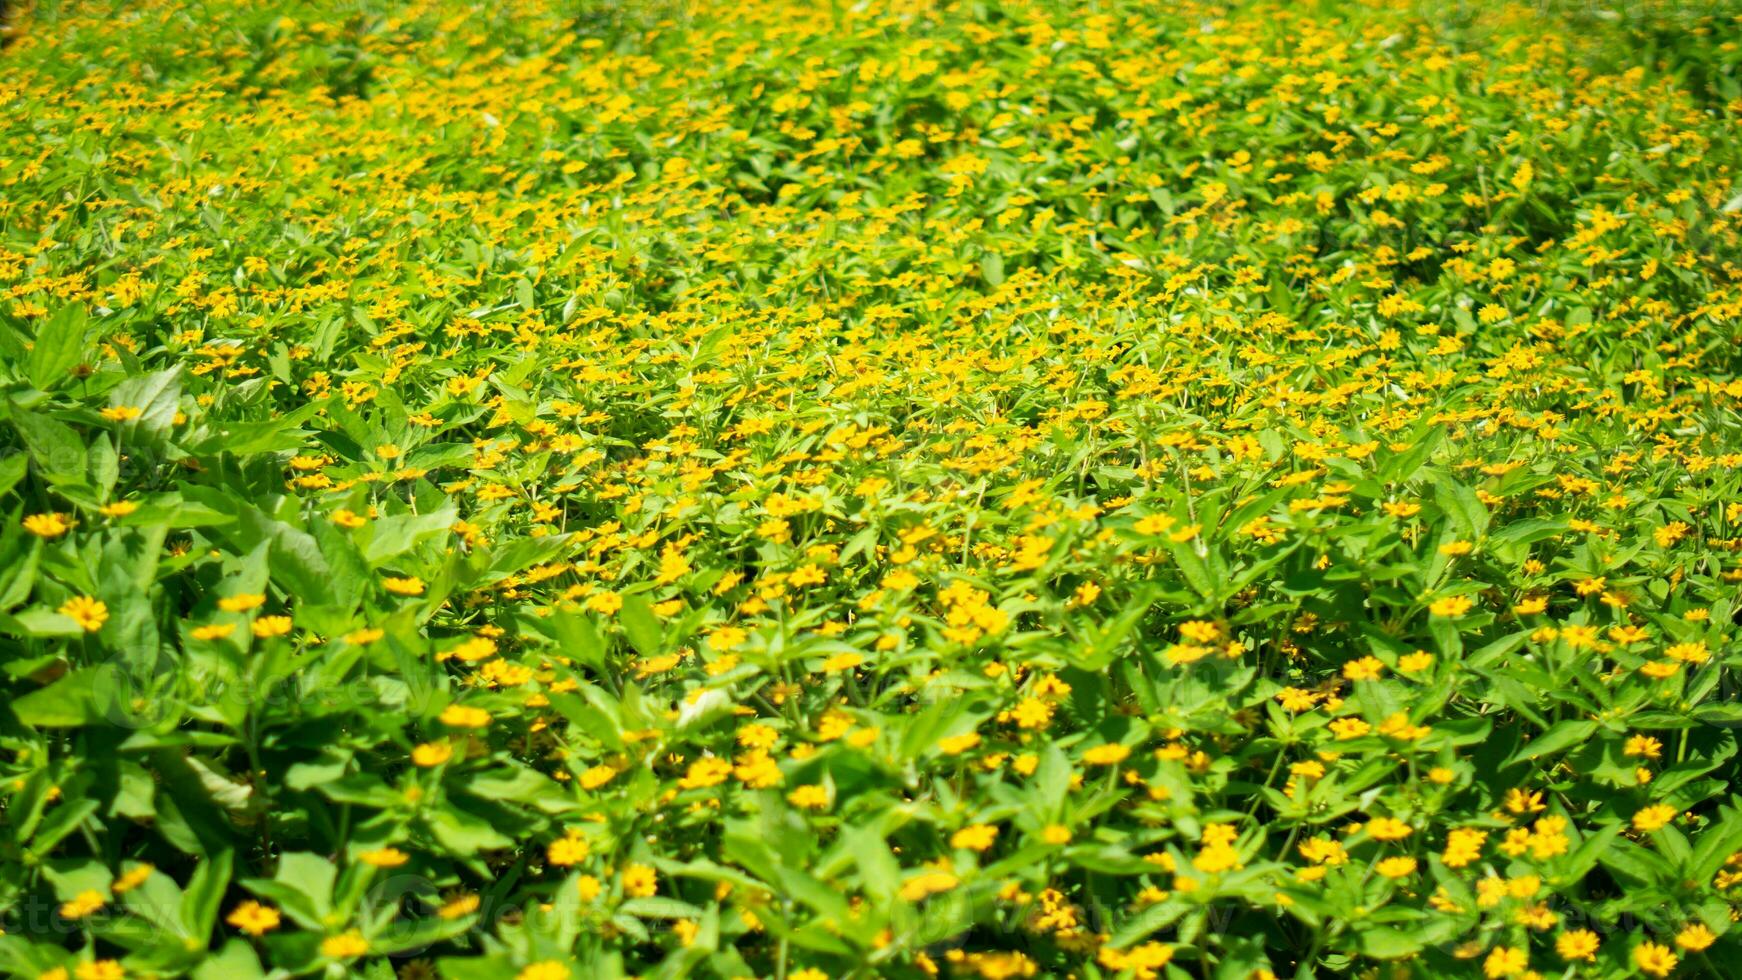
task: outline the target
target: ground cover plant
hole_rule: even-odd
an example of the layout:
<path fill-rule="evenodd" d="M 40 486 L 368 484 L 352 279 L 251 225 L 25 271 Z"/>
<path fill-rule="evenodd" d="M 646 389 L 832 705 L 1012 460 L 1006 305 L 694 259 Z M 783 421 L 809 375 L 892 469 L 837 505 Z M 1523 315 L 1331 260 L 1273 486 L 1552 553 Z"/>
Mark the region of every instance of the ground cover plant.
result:
<path fill-rule="evenodd" d="M 1727 977 L 1742 953 L 1736 690 L 1742 551 L 1742 20 L 1733 6 L 985 1 L 40 2 L 0 11 L 0 965 L 17 977 L 773 977 Z"/>

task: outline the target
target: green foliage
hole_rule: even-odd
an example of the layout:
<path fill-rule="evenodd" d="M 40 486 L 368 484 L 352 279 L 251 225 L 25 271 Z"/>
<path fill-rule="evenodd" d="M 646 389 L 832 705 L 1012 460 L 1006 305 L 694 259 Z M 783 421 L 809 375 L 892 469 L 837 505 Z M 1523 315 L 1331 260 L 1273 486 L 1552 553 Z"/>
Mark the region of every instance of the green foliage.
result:
<path fill-rule="evenodd" d="M 189 4 L 0 6 L 0 871 L 0 970 L 22 977 L 917 977 L 1723 976 L 1735 957 L 1742 858 L 1736 695 L 1742 452 L 1742 147 L 1736 11 L 1540 5 L 1021 3 Z"/>

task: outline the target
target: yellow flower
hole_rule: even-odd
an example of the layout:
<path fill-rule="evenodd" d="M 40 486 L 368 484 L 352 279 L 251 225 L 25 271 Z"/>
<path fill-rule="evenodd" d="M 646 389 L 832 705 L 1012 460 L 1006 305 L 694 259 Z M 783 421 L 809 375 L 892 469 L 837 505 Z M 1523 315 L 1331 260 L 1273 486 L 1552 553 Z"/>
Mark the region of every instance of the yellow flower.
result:
<path fill-rule="evenodd" d="M 348 959 L 365 955 L 369 949 L 369 945 L 359 931 L 352 930 L 342 934 L 326 937 L 320 945 L 321 955 L 333 959 Z"/>
<path fill-rule="evenodd" d="M 1633 827 L 1642 832 L 1653 832 L 1670 823 L 1676 816 L 1678 811 L 1673 807 L 1666 804 L 1653 804 L 1642 809 L 1635 814 L 1632 820 Z"/>
<path fill-rule="evenodd" d="M 467 706 L 452 704 L 443 710 L 439 717 L 441 723 L 450 727 L 478 729 L 488 726 L 492 720 L 490 714 L 483 709 Z"/>
<path fill-rule="evenodd" d="M 630 897 L 650 897 L 657 892 L 657 874 L 653 868 L 642 864 L 631 864 L 622 871 L 623 892 Z"/>
<path fill-rule="evenodd" d="M 76 980 L 123 980 L 127 973 L 119 961 L 111 959 L 97 959 L 80 964 L 75 970 Z"/>
<path fill-rule="evenodd" d="M 221 610 L 234 613 L 245 612 L 257 608 L 265 603 L 266 597 L 260 594 L 241 594 L 222 598 L 217 602 Z"/>
<path fill-rule="evenodd" d="M 884 576 L 881 582 L 883 588 L 895 591 L 909 591 L 919 585 L 921 580 L 911 572 L 905 569 L 897 569 Z"/>
<path fill-rule="evenodd" d="M 1159 535 L 1165 533 L 1177 523 L 1177 519 L 1165 514 L 1156 514 L 1143 517 L 1135 522 L 1134 528 L 1138 533 L 1146 535 Z"/>
<path fill-rule="evenodd" d="M 1313 863 L 1336 866 L 1346 864 L 1348 860 L 1347 851 L 1340 842 L 1321 837 L 1308 839 L 1297 846 L 1301 855 Z"/>
<path fill-rule="evenodd" d="M 291 617 L 282 615 L 272 615 L 258 618 L 251 625 L 251 630 L 256 637 L 263 638 L 272 638 L 286 635 L 291 632 L 293 625 Z"/>
<path fill-rule="evenodd" d="M 1678 946 L 1691 952 L 1699 952 L 1708 948 L 1716 941 L 1717 937 L 1709 928 L 1702 923 L 1693 923 L 1683 928 L 1675 937 L 1675 941 Z"/>
<path fill-rule="evenodd" d="M 99 508 L 99 512 L 105 517 L 114 518 L 124 517 L 137 511 L 139 505 L 136 501 L 124 500 L 118 500 L 110 503 Z"/>
<path fill-rule="evenodd" d="M 792 805 L 805 809 L 822 809 L 828 805 L 829 795 L 825 787 L 813 784 L 805 784 L 797 787 L 789 793 L 787 798 Z"/>
<path fill-rule="evenodd" d="M 234 632 L 236 627 L 234 623 L 215 623 L 197 627 L 190 631 L 190 635 L 195 639 L 203 641 L 212 641 L 226 638 Z"/>
<path fill-rule="evenodd" d="M 983 852 L 989 849 L 995 841 L 999 831 L 995 825 L 974 825 L 955 831 L 950 840 L 950 847 L 955 848 Z"/>
<path fill-rule="evenodd" d="M 475 663 L 480 660 L 485 660 L 496 654 L 496 642 L 487 637 L 467 637 L 447 651 L 436 654 L 436 660 L 459 660 L 465 663 Z"/>
<path fill-rule="evenodd" d="M 280 913 L 274 908 L 250 899 L 241 903 L 233 909 L 225 921 L 242 932 L 252 936 L 260 936 L 279 927 L 281 923 Z"/>
<path fill-rule="evenodd" d="M 1508 790 L 1504 803 L 1506 809 L 1515 814 L 1522 814 L 1538 812 L 1546 808 L 1542 801 L 1542 791 L 1526 790 L 1519 787 L 1514 787 Z"/>
<path fill-rule="evenodd" d="M 917 902 L 929 896 L 953 889 L 960 881 L 955 875 L 945 871 L 926 871 L 905 882 L 900 889 L 900 898 L 910 902 Z"/>
<path fill-rule="evenodd" d="M 1461 616 L 1468 612 L 1473 606 L 1473 601 L 1465 596 L 1451 596 L 1434 600 L 1429 606 L 1430 615 L 1442 617 L 1456 617 Z"/>
<path fill-rule="evenodd" d="M 1470 828 L 1458 828 L 1449 832 L 1446 847 L 1441 860 L 1447 867 L 1456 868 L 1465 867 L 1480 858 L 1483 845 L 1488 835 L 1486 831 Z"/>
<path fill-rule="evenodd" d="M 1434 654 L 1419 650 L 1400 657 L 1398 661 L 1398 669 L 1405 674 L 1417 673 L 1426 669 L 1432 665 L 1434 658 Z"/>
<path fill-rule="evenodd" d="M 69 600 L 58 609 L 61 614 L 71 619 L 86 632 L 97 632 L 102 628 L 108 617 L 108 609 L 104 603 L 89 596 L 78 596 Z"/>
<path fill-rule="evenodd" d="M 1633 950 L 1632 958 L 1639 970 L 1651 976 L 1662 978 L 1673 972 L 1678 963 L 1678 958 L 1668 947 L 1647 941 L 1642 943 Z"/>
<path fill-rule="evenodd" d="M 1237 829 L 1225 824 L 1213 824 L 1204 827 L 1201 837 L 1201 846 L 1199 852 L 1192 860 L 1193 867 L 1209 875 L 1240 868 L 1243 864 L 1239 852 L 1233 845 L 1237 837 Z"/>
<path fill-rule="evenodd" d="M 1484 975 L 1491 980 L 1515 976 L 1525 971 L 1528 966 L 1528 953 L 1525 949 L 1501 946 L 1493 948 L 1483 965 Z"/>
<path fill-rule="evenodd" d="M 1663 680 L 1673 676 L 1679 672 L 1681 664 L 1670 662 L 1663 662 L 1653 661 L 1641 665 L 1639 672 L 1655 680 Z"/>
<path fill-rule="evenodd" d="M 616 613 L 622 608 L 624 601 L 621 595 L 615 592 L 607 591 L 602 591 L 589 596 L 585 604 L 588 610 L 605 615 L 610 615 Z"/>
<path fill-rule="evenodd" d="M 411 758 L 414 764 L 420 767 L 429 768 L 443 764 L 451 759 L 454 750 L 450 742 L 444 741 L 418 744 L 412 751 Z"/>
<path fill-rule="evenodd" d="M 143 884 L 155 871 L 154 866 L 148 863 L 141 863 L 123 874 L 114 881 L 111 886 L 112 891 L 117 894 L 122 894 L 132 890 Z"/>
<path fill-rule="evenodd" d="M 551 842 L 547 847 L 547 860 L 552 865 L 560 867 L 570 867 L 583 861 L 590 855 L 590 846 L 586 838 L 570 835 Z"/>
<path fill-rule="evenodd" d="M 1162 975 L 1161 970 L 1172 960 L 1174 953 L 1173 948 L 1158 942 L 1146 942 L 1122 951 L 1103 945 L 1095 954 L 1100 965 L 1111 971 L 1130 971 L 1133 976 L 1144 978 L 1154 978 Z"/>
<path fill-rule="evenodd" d="M 1417 868 L 1417 862 L 1415 858 L 1406 856 L 1393 856 L 1381 860 L 1375 865 L 1375 869 L 1381 876 L 1393 879 L 1405 877 L 1414 873 Z"/>
<path fill-rule="evenodd" d="M 729 761 L 715 757 L 707 757 L 691 763 L 685 775 L 679 782 L 680 789 L 692 789 L 712 787 L 725 781 L 731 774 L 733 766 Z"/>
<path fill-rule="evenodd" d="M 362 862 L 373 867 L 386 868 L 398 867 L 406 864 L 411 856 L 392 846 L 360 852 L 357 856 Z"/>
<path fill-rule="evenodd" d="M 1340 740 L 1346 740 L 1358 738 L 1371 732 L 1371 727 L 1364 719 L 1352 717 L 1334 719 L 1327 727 Z"/>
<path fill-rule="evenodd" d="M 480 907 L 481 901 L 480 897 L 475 894 L 459 894 L 452 898 L 437 909 L 437 916 L 445 920 L 456 920 L 472 914 Z"/>
<path fill-rule="evenodd" d="M 1654 737 L 1641 734 L 1636 734 L 1627 739 L 1624 746 L 1624 755 L 1630 757 L 1642 756 L 1649 759 L 1656 759 L 1660 757 L 1662 750 L 1662 742 Z"/>
<path fill-rule="evenodd" d="M 1674 660 L 1687 663 L 1702 664 L 1710 660 L 1710 654 L 1707 645 L 1704 641 L 1691 642 L 1672 645 L 1665 650 L 1665 655 Z"/>
<path fill-rule="evenodd" d="M 835 655 L 824 661 L 821 668 L 825 672 L 836 672 L 853 669 L 864 663 L 865 659 L 862 655 L 855 652 L 844 652 Z"/>
<path fill-rule="evenodd" d="M 722 626 L 715 629 L 708 635 L 707 644 L 711 650 L 724 652 L 733 649 L 743 644 L 748 637 L 748 633 L 744 629 L 733 626 Z"/>
<path fill-rule="evenodd" d="M 1594 962 L 1600 943 L 1599 937 L 1591 931 L 1584 928 L 1563 933 L 1557 937 L 1555 947 L 1557 955 L 1568 961 L 1582 960 L 1588 962 Z"/>
<path fill-rule="evenodd" d="M 570 968 L 562 962 L 554 960 L 546 960 L 529 965 L 516 974 L 515 980 L 570 980 L 572 974 Z"/>
<path fill-rule="evenodd" d="M 655 579 L 656 584 L 665 585 L 676 581 L 691 571 L 692 565 L 675 546 L 668 545 L 661 553 L 660 564 L 660 570 Z"/>
<path fill-rule="evenodd" d="M 1375 680 L 1380 677 L 1384 669 L 1383 663 L 1373 656 L 1365 656 L 1356 660 L 1345 663 L 1342 669 L 1343 676 L 1347 679 L 1353 681 Z"/>
<path fill-rule="evenodd" d="M 598 765 L 585 770 L 581 775 L 579 781 L 583 788 L 589 790 L 595 789 L 606 784 L 617 775 L 617 770 L 609 765 Z"/>
<path fill-rule="evenodd" d="M 85 890 L 60 905 L 59 912 L 62 918 L 74 920 L 86 917 L 102 908 L 107 900 L 103 893 L 95 890 Z"/>
<path fill-rule="evenodd" d="M 827 572 L 816 564 L 808 564 L 793 572 L 788 581 L 794 586 L 801 587 L 823 584 L 827 578 Z"/>
<path fill-rule="evenodd" d="M 390 593 L 403 596 L 415 596 L 423 594 L 426 587 L 424 582 L 418 577 L 390 577 L 383 581 L 383 587 Z"/>
<path fill-rule="evenodd" d="M 940 740 L 937 744 L 940 751 L 947 755 L 958 755 L 978 745 L 981 740 L 980 735 L 974 732 L 969 732 L 964 734 L 948 737 Z"/>
<path fill-rule="evenodd" d="M 1409 825 L 1398 819 L 1386 817 L 1372 819 L 1366 826 L 1367 835 L 1375 839 L 1383 841 L 1391 841 L 1400 840 L 1409 836 L 1413 833 L 1413 829 Z"/>
<path fill-rule="evenodd" d="M 1101 766 L 1115 765 L 1125 760 L 1131 753 L 1129 748 L 1120 743 L 1111 743 L 1092 748 L 1086 751 L 1083 756 L 1083 762 L 1088 765 Z"/>

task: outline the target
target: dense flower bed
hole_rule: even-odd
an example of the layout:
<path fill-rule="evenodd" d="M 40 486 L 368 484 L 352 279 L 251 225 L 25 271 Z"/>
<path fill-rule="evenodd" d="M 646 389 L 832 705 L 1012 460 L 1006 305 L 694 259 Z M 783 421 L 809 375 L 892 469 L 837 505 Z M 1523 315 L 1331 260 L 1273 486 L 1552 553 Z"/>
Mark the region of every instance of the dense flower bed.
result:
<path fill-rule="evenodd" d="M 777 977 L 1697 976 L 1734 976 L 1742 863 L 1736 692 L 1742 537 L 1742 22 L 1730 8 L 1105 0 L 529 3 L 40 3 L 5 12 L 0 86 L 0 968 L 25 977 Z"/>

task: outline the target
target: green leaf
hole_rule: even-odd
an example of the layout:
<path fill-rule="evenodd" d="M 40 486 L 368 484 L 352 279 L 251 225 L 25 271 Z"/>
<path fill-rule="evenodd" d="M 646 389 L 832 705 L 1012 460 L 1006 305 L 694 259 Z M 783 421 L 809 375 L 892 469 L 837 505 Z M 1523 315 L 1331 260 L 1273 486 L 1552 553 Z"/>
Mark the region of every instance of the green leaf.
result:
<path fill-rule="evenodd" d="M 9 611 L 28 599 L 35 582 L 42 549 L 41 541 L 13 528 L 0 541 L 0 611 Z"/>
<path fill-rule="evenodd" d="M 54 728 L 77 727 L 101 720 L 96 689 L 105 668 L 74 670 L 48 686 L 16 698 L 11 703 L 12 711 L 19 721 L 38 728 Z"/>
<path fill-rule="evenodd" d="M 1564 872 L 1569 879 L 1581 879 L 1602 859 L 1611 842 L 1623 832 L 1625 825 L 1617 822 L 1608 824 L 1595 832 L 1587 834 L 1581 844 L 1566 860 Z"/>
<path fill-rule="evenodd" d="M 10 453 L 0 460 L 0 495 L 8 492 L 20 482 L 28 471 L 30 457 L 24 454 Z"/>
<path fill-rule="evenodd" d="M 120 458 L 109 438 L 101 433 L 92 437 L 87 458 L 88 483 L 97 491 L 99 498 L 106 498 L 118 480 Z"/>
<path fill-rule="evenodd" d="M 60 309 L 56 314 L 44 321 L 36 336 L 28 358 L 26 376 L 35 387 L 47 391 L 70 379 L 73 368 L 81 362 L 86 352 L 87 314 L 82 306 L 70 305 Z"/>
<path fill-rule="evenodd" d="M 981 259 L 981 269 L 983 278 L 988 285 L 995 288 L 1001 285 L 1005 279 L 1004 261 L 1002 255 L 996 252 L 986 252 Z"/>
<path fill-rule="evenodd" d="M 1707 880 L 1723 867 L 1729 856 L 1742 848 L 1742 812 L 1731 806 L 1723 806 L 1713 826 L 1709 827 L 1699 834 L 1698 840 L 1688 861 L 1688 873 L 1693 880 Z"/>
<path fill-rule="evenodd" d="M 190 879 L 182 897 L 179 911 L 181 920 L 191 936 L 202 937 L 209 936 L 217 921 L 221 902 L 230 881 L 232 860 L 230 851 L 221 851 L 199 863 Z"/>
<path fill-rule="evenodd" d="M 219 951 L 203 960 L 191 973 L 192 980 L 249 980 L 265 977 L 258 956 L 246 941 L 238 938 L 229 940 Z"/>
<path fill-rule="evenodd" d="M 1216 580 L 1205 557 L 1200 555 L 1196 549 L 1202 545 L 1201 538 L 1183 542 L 1176 542 L 1169 539 L 1166 544 L 1188 585 L 1204 600 L 1214 600 L 1218 594 Z"/>
<path fill-rule="evenodd" d="M 1447 914 L 1432 918 L 1418 917 L 1419 913 L 1413 913 L 1408 920 L 1412 928 L 1402 929 L 1386 925 L 1374 924 L 1358 932 L 1356 938 L 1362 953 L 1376 959 L 1398 959 L 1416 954 L 1425 947 L 1442 943 L 1454 936 L 1460 927 L 1457 919 Z"/>
<path fill-rule="evenodd" d="M 1490 542 L 1517 545 L 1529 544 L 1565 533 L 1567 529 L 1567 522 L 1563 519 L 1530 518 L 1508 524 L 1494 532 L 1490 538 Z"/>
<path fill-rule="evenodd" d="M 862 884 L 867 895 L 880 905 L 886 905 L 895 901 L 901 885 L 899 864 L 879 830 L 868 825 L 843 830 L 843 834 L 858 867 Z"/>
<path fill-rule="evenodd" d="M 1435 476 L 1436 500 L 1447 519 L 1448 523 L 1462 539 L 1473 542 L 1479 539 L 1487 529 L 1490 518 L 1487 509 L 1481 502 L 1474 490 L 1450 477 L 1441 474 Z"/>
<path fill-rule="evenodd" d="M 1570 720 L 1557 723 L 1545 732 L 1522 747 L 1503 763 L 1502 769 L 1516 763 L 1563 751 L 1582 743 L 1596 732 L 1599 726 L 1597 722 L 1585 720 Z"/>
<path fill-rule="evenodd" d="M 1361 952 L 1366 956 L 1381 960 L 1398 959 L 1418 953 L 1427 943 L 1417 934 L 1384 926 L 1375 926 L 1357 932 L 1357 939 Z"/>
<path fill-rule="evenodd" d="M 332 862 L 316 854 L 305 852 L 291 852 L 280 855 L 277 870 L 272 882 L 301 900 L 300 904 L 317 918 L 325 916 L 331 907 L 332 890 L 336 880 L 336 870 Z M 251 887 L 259 882 L 244 882 Z"/>
<path fill-rule="evenodd" d="M 412 513 L 381 517 L 372 524 L 373 534 L 363 552 L 364 559 L 373 567 L 378 567 L 396 557 L 408 553 L 429 538 L 449 532 L 457 517 L 457 512 L 451 502 L 434 511 L 421 514 Z"/>
<path fill-rule="evenodd" d="M 547 617 L 527 617 L 525 621 L 529 627 L 542 633 L 554 641 L 562 655 L 602 673 L 606 667 L 606 645 L 597 625 L 589 616 L 576 612 L 560 610 Z"/>
<path fill-rule="evenodd" d="M 272 543 L 267 557 L 272 581 L 303 603 L 323 605 L 333 602 L 332 571 L 315 538 L 307 533 L 280 521 L 275 520 L 256 508 L 249 507 L 238 510 L 242 525 L 257 540 L 263 537 Z"/>
<path fill-rule="evenodd" d="M 1108 944 L 1117 949 L 1123 949 L 1174 923 L 1189 911 L 1192 906 L 1177 900 L 1167 900 L 1148 907 L 1114 932 Z"/>
<path fill-rule="evenodd" d="M 482 851 L 503 849 L 514 846 L 514 840 L 506 836 L 481 817 L 468 811 L 461 810 L 451 804 L 425 816 L 426 823 L 438 842 L 459 856 L 468 857 Z"/>
<path fill-rule="evenodd" d="M 139 416 L 123 424 L 122 432 L 132 441 L 153 447 L 162 447 L 172 428 L 179 408 L 180 392 L 180 368 L 176 367 L 150 374 L 125 380 L 110 393 L 111 406 L 136 408 L 142 412 Z"/>
<path fill-rule="evenodd" d="M 658 896 L 632 898 L 624 901 L 620 907 L 621 912 L 643 918 L 690 919 L 699 917 L 702 913 L 702 909 L 687 902 Z"/>
<path fill-rule="evenodd" d="M 76 831 L 85 820 L 95 814 L 100 804 L 96 799 L 84 798 L 63 805 L 53 810 L 39 825 L 28 841 L 32 852 L 39 856 L 51 853 L 59 843 Z"/>
<path fill-rule="evenodd" d="M 647 600 L 641 595 L 629 595 L 623 597 L 623 604 L 618 613 L 619 621 L 628 640 L 642 656 L 650 658 L 661 654 L 663 646 L 663 631 Z"/>
<path fill-rule="evenodd" d="M 52 484 L 70 484 L 82 482 L 85 476 L 87 456 L 83 439 L 69 426 L 51 417 L 18 407 L 13 407 L 12 419 L 40 476 Z"/>

